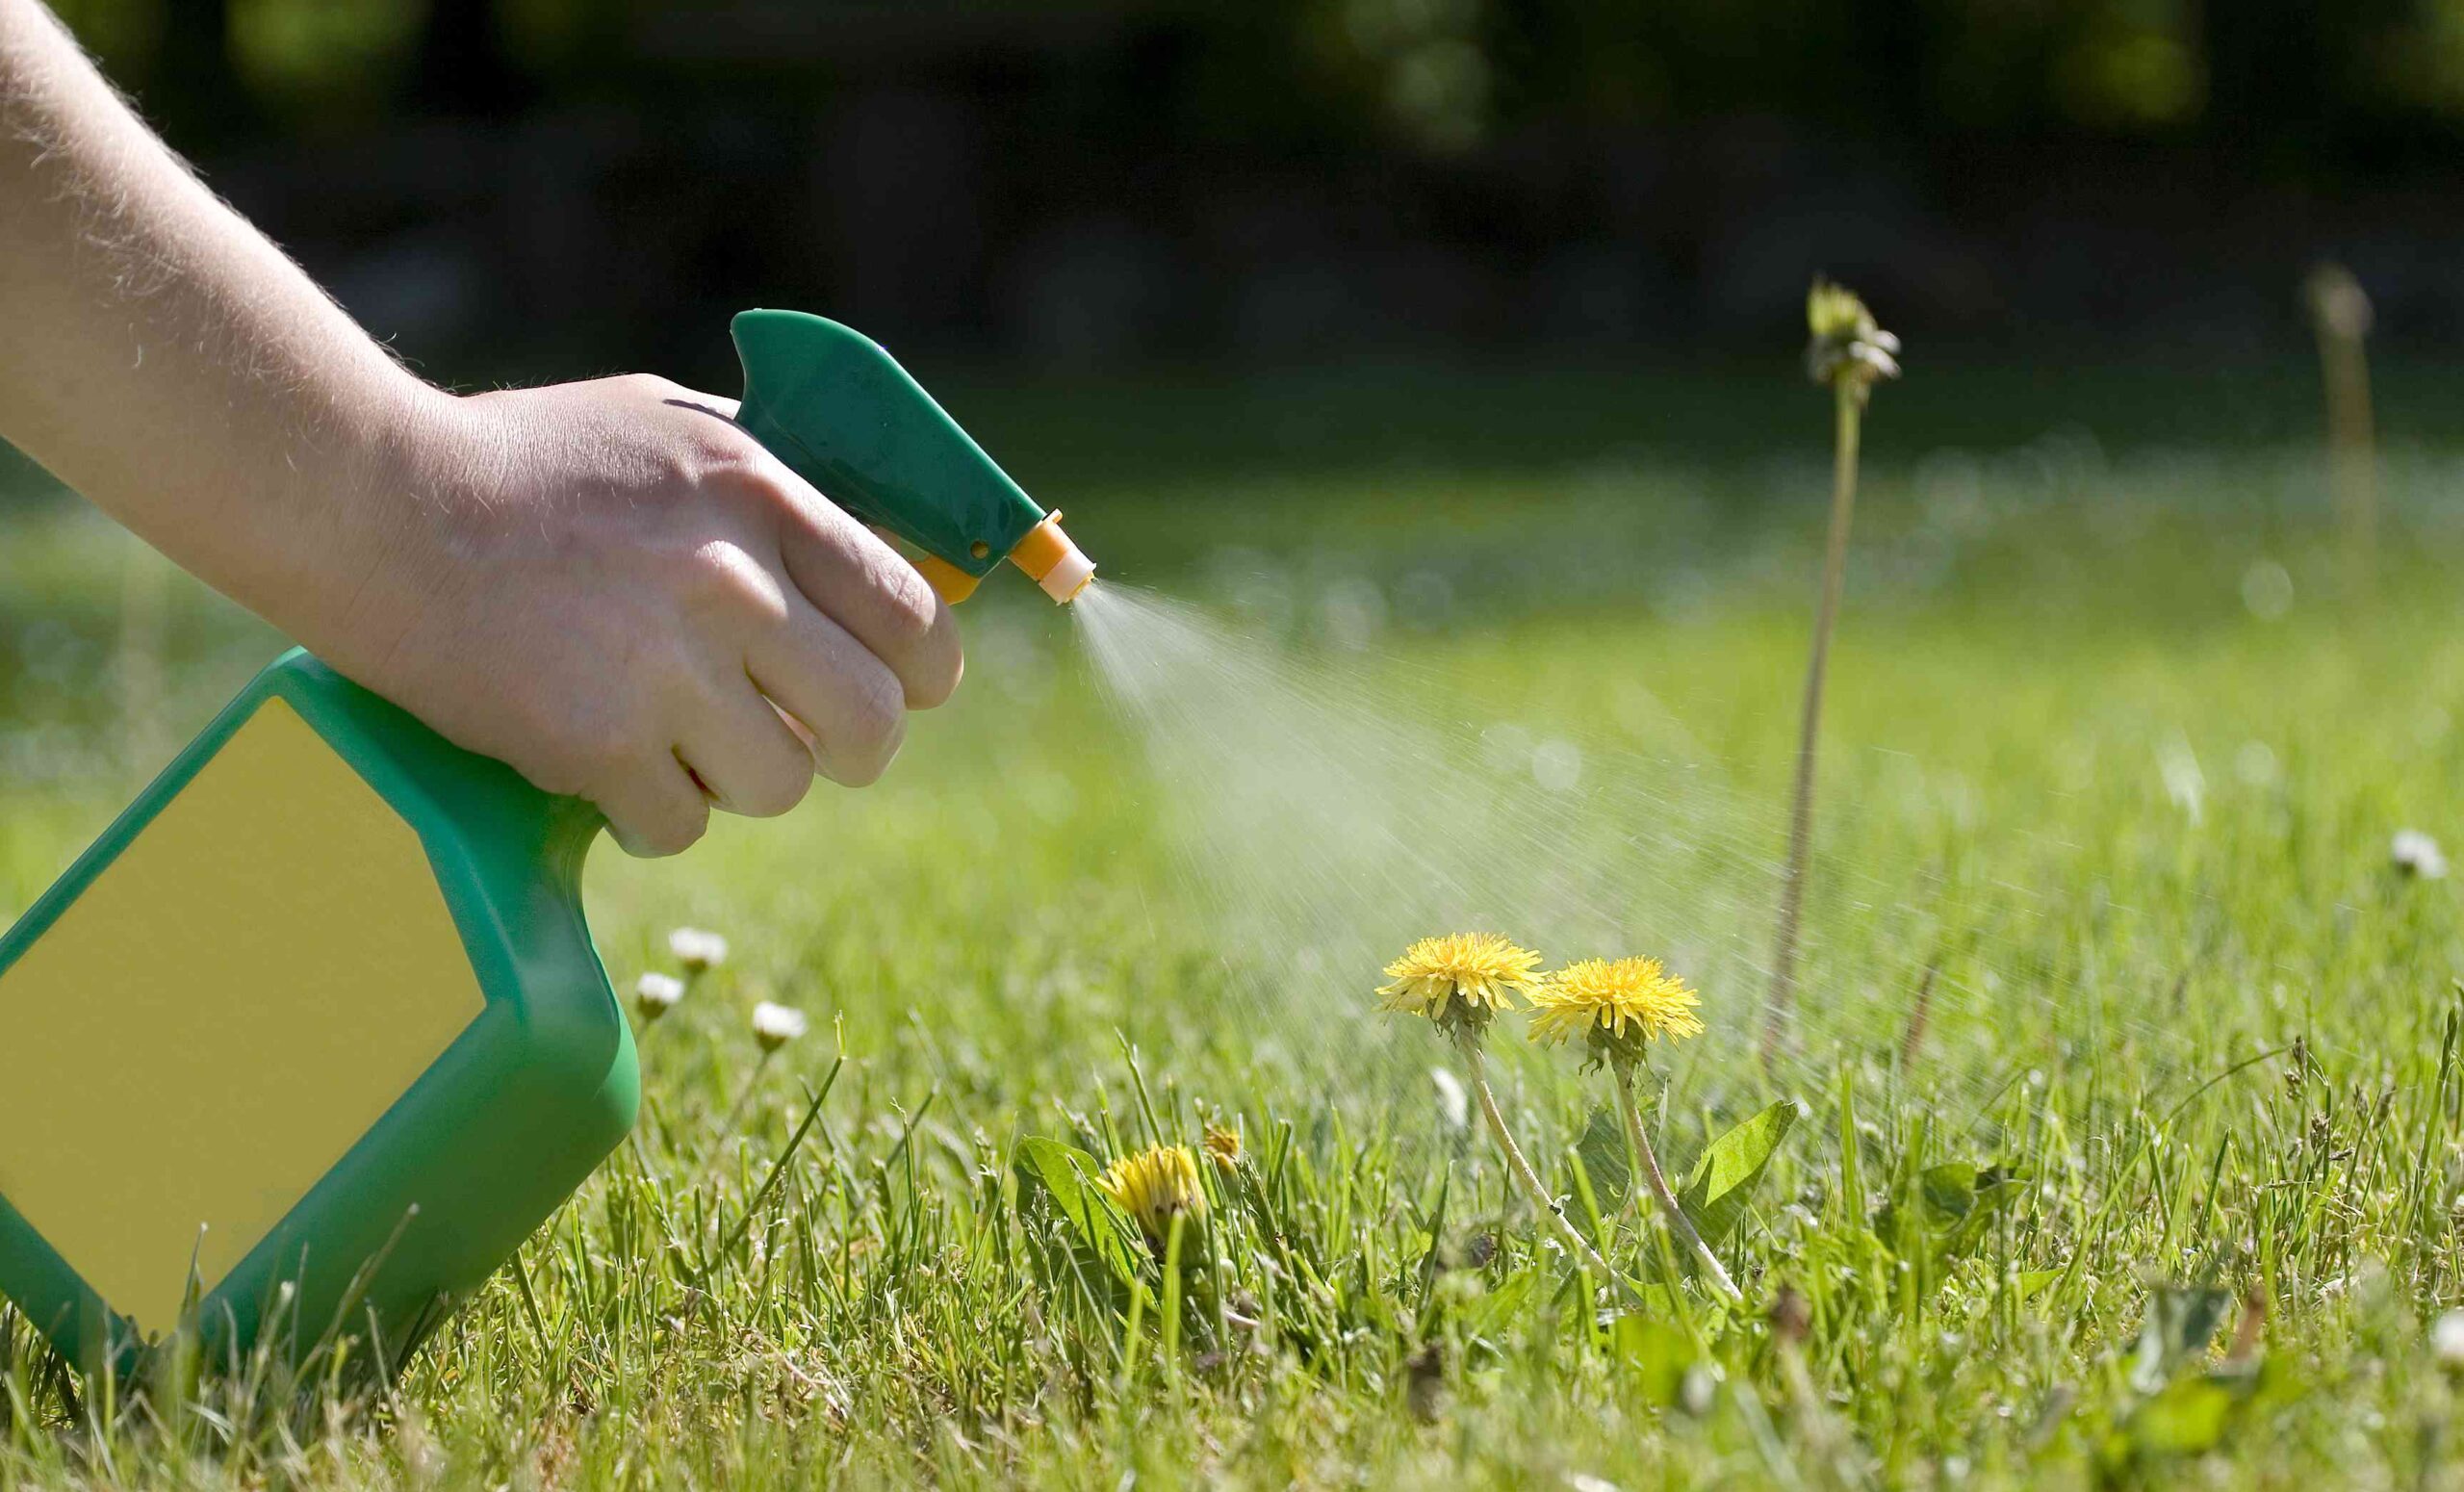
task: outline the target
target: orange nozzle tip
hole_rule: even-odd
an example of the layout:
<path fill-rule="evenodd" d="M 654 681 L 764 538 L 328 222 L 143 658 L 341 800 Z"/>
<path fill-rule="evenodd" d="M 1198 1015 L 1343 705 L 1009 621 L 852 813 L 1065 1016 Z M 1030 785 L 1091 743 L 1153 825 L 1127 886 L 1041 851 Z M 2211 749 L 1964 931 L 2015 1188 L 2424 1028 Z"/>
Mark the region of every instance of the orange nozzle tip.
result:
<path fill-rule="evenodd" d="M 1067 604 L 1084 591 L 1093 577 L 1095 565 L 1060 527 L 1061 512 L 1054 511 L 1028 532 L 1007 557 L 1040 585 L 1058 604 Z"/>
<path fill-rule="evenodd" d="M 912 561 L 916 569 L 945 603 L 954 605 L 965 601 L 974 591 L 980 582 L 980 577 L 974 576 L 930 553 L 919 556 Z"/>
<path fill-rule="evenodd" d="M 1088 560 L 1074 576 L 1057 583 L 1053 577 L 1048 577 L 1041 584 L 1048 594 L 1052 595 L 1057 604 L 1065 605 L 1073 602 L 1091 585 L 1094 576 L 1094 565 Z"/>

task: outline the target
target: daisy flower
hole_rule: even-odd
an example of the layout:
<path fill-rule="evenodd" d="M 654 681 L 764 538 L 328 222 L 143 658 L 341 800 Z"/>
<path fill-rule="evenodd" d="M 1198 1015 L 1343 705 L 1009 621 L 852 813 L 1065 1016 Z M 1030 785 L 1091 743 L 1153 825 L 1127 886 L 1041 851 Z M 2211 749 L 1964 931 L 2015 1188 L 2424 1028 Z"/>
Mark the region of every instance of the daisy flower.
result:
<path fill-rule="evenodd" d="M 752 1026 L 756 1041 L 765 1055 L 775 1052 L 785 1044 L 803 1037 L 808 1029 L 808 1017 L 800 1010 L 763 1000 L 756 1006 L 752 1016 Z"/>
<path fill-rule="evenodd" d="M 669 952 L 689 974 L 699 974 L 725 964 L 730 950 L 728 939 L 720 934 L 683 926 L 671 932 L 668 940 Z"/>
<path fill-rule="evenodd" d="M 632 992 L 633 1009 L 645 1024 L 654 1023 L 677 1006 L 686 993 L 683 982 L 672 976 L 657 972 L 646 972 L 640 976 Z"/>

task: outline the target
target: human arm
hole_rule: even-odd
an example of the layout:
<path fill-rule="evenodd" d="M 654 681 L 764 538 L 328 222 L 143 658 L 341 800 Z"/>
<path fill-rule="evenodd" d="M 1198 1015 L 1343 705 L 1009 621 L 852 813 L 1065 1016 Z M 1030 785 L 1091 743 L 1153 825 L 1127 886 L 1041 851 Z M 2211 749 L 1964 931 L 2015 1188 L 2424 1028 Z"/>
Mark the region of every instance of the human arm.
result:
<path fill-rule="evenodd" d="M 205 189 L 126 107 L 36 0 L 0 1 L 0 435 L 196 575 L 463 745 L 505 759 L 542 788 L 592 798 L 629 850 L 672 853 L 701 834 L 708 797 L 741 812 L 784 812 L 820 770 L 851 785 L 872 781 L 896 752 L 907 709 L 938 704 L 957 684 L 961 657 L 949 611 L 896 553 L 805 484 L 727 420 L 732 402 L 641 375 L 459 399 L 411 376 L 263 236 Z"/>

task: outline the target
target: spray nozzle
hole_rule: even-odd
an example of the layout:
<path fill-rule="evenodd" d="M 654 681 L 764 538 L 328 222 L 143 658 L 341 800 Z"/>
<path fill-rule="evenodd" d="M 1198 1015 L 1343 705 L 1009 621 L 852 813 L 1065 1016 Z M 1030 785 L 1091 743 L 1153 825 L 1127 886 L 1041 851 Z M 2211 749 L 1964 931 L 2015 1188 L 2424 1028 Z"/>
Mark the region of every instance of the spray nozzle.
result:
<path fill-rule="evenodd" d="M 1074 599 L 1090 581 L 1094 566 L 1041 507 L 1031 500 L 879 344 L 837 322 L 792 311 L 754 310 L 737 315 L 732 328 L 747 379 L 737 423 L 801 476 L 860 520 L 890 529 L 925 552 L 915 565 L 944 599 L 956 605 L 1006 556 L 1062 604 Z"/>
<path fill-rule="evenodd" d="M 1009 557 L 1058 604 L 1065 605 L 1076 599 L 1091 582 L 1096 567 L 1061 527 L 1061 513 L 1057 509 L 1028 533 Z"/>
<path fill-rule="evenodd" d="M 1065 605 L 1075 600 L 1091 581 L 1096 566 L 1059 526 L 1063 514 L 1056 510 L 1041 518 L 1005 555 L 1059 604 Z M 914 560 L 915 566 L 941 598 L 955 605 L 971 595 L 981 579 L 929 553 Z"/>

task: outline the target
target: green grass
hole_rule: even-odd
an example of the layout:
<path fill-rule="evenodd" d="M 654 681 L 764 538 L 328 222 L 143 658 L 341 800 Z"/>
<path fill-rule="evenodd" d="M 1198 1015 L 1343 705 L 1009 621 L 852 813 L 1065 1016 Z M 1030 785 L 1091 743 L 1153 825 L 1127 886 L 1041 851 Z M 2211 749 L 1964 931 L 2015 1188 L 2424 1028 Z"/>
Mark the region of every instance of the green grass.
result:
<path fill-rule="evenodd" d="M 1669 1062 L 1654 1120 L 1679 1171 L 1711 1135 L 1782 1099 L 1803 1109 L 1720 1248 L 1750 1303 L 1727 1311 L 1617 1211 L 1616 1150 L 1581 1141 L 1605 1081 L 1515 1052 L 1505 1099 L 1527 1149 L 1650 1304 L 1624 1316 L 1595 1310 L 1480 1142 L 1451 1136 L 1432 1101 L 1440 1043 L 1369 1014 L 1374 966 L 1305 972 L 1181 867 L 1179 819 L 1090 682 L 1065 621 L 1013 592 L 970 606 L 970 681 L 877 789 L 817 796 L 785 821 L 726 824 L 680 861 L 596 863 L 590 899 L 612 972 L 628 985 L 679 923 L 724 930 L 736 954 L 644 1040 L 649 1103 L 638 1138 L 525 1249 L 536 1323 L 508 1272 L 372 1400 L 210 1381 L 194 1399 L 69 1390 L 18 1322 L 0 1334 L 0 1482 L 165 1485 L 1144 1484 L 1616 1486 L 2086 1483 L 2452 1484 L 2458 1385 L 2433 1360 L 2427 1325 L 2463 1297 L 2464 1075 L 2452 1070 L 2464 942 L 2454 884 L 2396 877 L 2386 846 L 2407 825 L 2464 849 L 2464 651 L 2451 578 L 2464 540 L 2450 454 L 2406 449 L 2392 463 L 2388 576 L 2373 595 L 2341 593 L 2315 456 L 2278 447 L 2040 436 L 2009 411 L 1893 426 L 1897 387 L 1878 396 L 1868 490 L 1835 667 L 1803 997 L 1811 1016 L 1804 1058 L 1766 1077 L 1750 1061 L 1824 484 L 1820 448 L 1517 446 L 1515 456 L 1168 466 L 1129 452 L 1114 474 L 1060 431 L 1042 460 L 1086 472 L 1063 502 L 1108 571 L 1238 610 L 1320 678 L 1583 743 L 1604 817 L 1670 793 L 1653 858 L 1630 860 L 1634 925 L 1672 929 L 1713 1030 Z M 0 543 L 0 905 L 22 907 L 91 834 L 143 766 L 114 690 L 120 541 L 70 513 L 34 509 Z M 1137 1249 L 1129 1291 L 1018 1172 L 1021 1143 L 1044 1137 L 1106 1157 L 1155 1139 L 1195 1145 L 1204 1119 L 1242 1125 L 1249 1169 L 1210 1179 L 1216 1226 L 1185 1250 L 1229 1261 L 1179 1287 Z M 143 707 L 184 732 L 271 649 L 262 631 L 183 586 L 165 645 L 176 686 Z M 745 1014 L 761 997 L 809 1010 L 815 1032 L 769 1066 L 742 1122 L 723 1124 L 755 1071 Z M 1366 580 L 1388 600 L 1389 624 L 1363 655 L 1323 637 L 1322 597 Z M 1732 386 L 1724 429 L 1793 416 L 1819 441 L 1820 395 Z M 752 1208 L 816 1086 L 844 1052 L 816 1126 Z M 1270 850 L 1309 853 L 1306 829 L 1267 824 Z M 1806 1313 L 1801 1341 L 1771 1325 L 1783 1294 Z M 2293 582 L 2281 615 L 2260 616 L 2272 576 Z"/>

